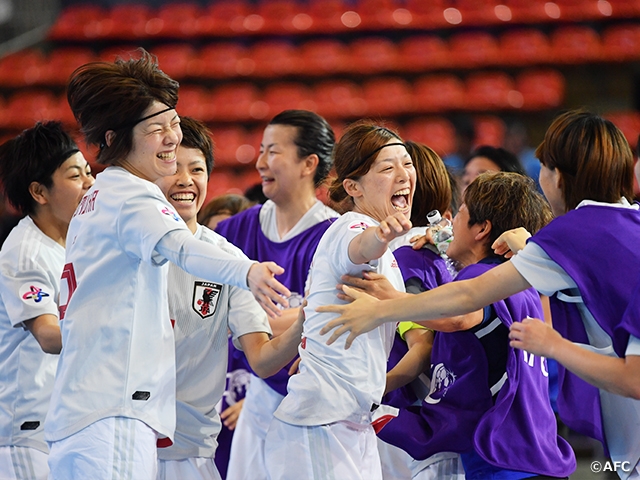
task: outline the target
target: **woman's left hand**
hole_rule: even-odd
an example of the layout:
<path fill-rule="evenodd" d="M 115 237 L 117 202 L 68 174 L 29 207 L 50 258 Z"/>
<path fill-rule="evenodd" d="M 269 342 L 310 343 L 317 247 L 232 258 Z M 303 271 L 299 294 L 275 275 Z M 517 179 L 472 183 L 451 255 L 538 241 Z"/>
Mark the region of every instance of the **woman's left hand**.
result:
<path fill-rule="evenodd" d="M 509 338 L 511 347 L 524 350 L 534 355 L 543 356 L 547 358 L 554 358 L 554 352 L 558 344 L 563 340 L 560 334 L 550 325 L 541 320 L 533 318 L 526 318 L 519 322 L 514 322 L 510 328 Z"/>

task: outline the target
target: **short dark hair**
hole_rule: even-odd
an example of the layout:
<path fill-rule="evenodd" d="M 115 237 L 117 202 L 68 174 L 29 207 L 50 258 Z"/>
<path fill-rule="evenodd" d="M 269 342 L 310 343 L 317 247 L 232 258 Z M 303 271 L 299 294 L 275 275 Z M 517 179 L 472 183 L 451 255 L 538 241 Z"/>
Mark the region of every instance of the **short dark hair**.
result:
<path fill-rule="evenodd" d="M 129 154 L 133 147 L 132 136 L 133 128 L 154 101 L 160 102 L 170 108 L 175 108 L 178 100 L 178 84 L 158 68 L 156 57 L 139 48 L 140 58 L 125 60 L 119 58 L 114 62 L 93 62 L 80 66 L 72 73 L 67 90 L 67 98 L 72 111 L 84 134 L 88 143 L 100 146 L 96 162 L 109 165 L 115 164 Z M 105 136 L 109 130 L 116 132 L 113 141 L 107 147 Z"/>
<path fill-rule="evenodd" d="M 405 144 L 407 151 L 411 157 L 416 171 L 416 184 L 414 196 L 412 201 L 411 222 L 414 226 L 428 226 L 427 214 L 433 210 L 438 210 L 443 213 L 450 208 L 452 197 L 452 190 L 448 172 L 443 162 L 436 152 L 426 145 L 406 140 Z"/>
<path fill-rule="evenodd" d="M 334 164 L 336 172 L 336 176 L 329 189 L 329 194 L 332 201 L 340 204 L 349 197 L 343 186 L 343 180 L 348 179 L 358 179 L 367 173 L 375 161 L 376 157 L 375 152 L 390 141 L 394 139 L 402 142 L 401 137 L 395 132 L 386 127 L 377 124 L 369 120 L 361 120 L 347 127 L 338 143 L 336 144 L 334 154 Z"/>
<path fill-rule="evenodd" d="M 532 235 L 552 220 L 552 214 L 549 205 L 544 197 L 537 191 L 535 183 L 532 178 L 511 172 L 486 172 L 477 177 L 465 190 L 463 201 L 469 213 L 469 227 L 489 220 L 493 226 L 488 239 L 488 249 L 499 236 L 506 231 L 520 227 L 527 229 Z"/>
<path fill-rule="evenodd" d="M 28 188 L 32 182 L 37 182 L 50 189 L 53 183 L 52 175 L 70 157 L 79 151 L 77 144 L 65 130 L 60 122 L 54 121 L 43 122 L 39 122 L 33 127 L 0 145 L 0 176 L 5 194 L 11 205 L 25 215 L 34 214 L 37 205 Z"/>
<path fill-rule="evenodd" d="M 229 193 L 218 196 L 214 198 L 202 208 L 198 214 L 198 221 L 201 225 L 207 223 L 209 219 L 215 215 L 224 214 L 234 215 L 251 207 L 251 203 L 247 198 L 242 195 Z"/>
<path fill-rule="evenodd" d="M 618 202 L 623 196 L 632 202 L 633 197 L 634 157 L 628 142 L 620 130 L 611 122 L 593 113 L 581 109 L 567 112 L 557 117 L 547 131 L 543 141 L 536 150 L 536 156 L 544 166 L 552 170 L 557 168 L 562 174 L 563 197 L 567 211 L 573 209 L 584 199 L 610 203 Z"/>
<path fill-rule="evenodd" d="M 315 186 L 319 186 L 325 179 L 331 170 L 333 163 L 333 151 L 335 143 L 335 135 L 331 127 L 325 119 L 319 115 L 313 112 L 305 110 L 286 110 L 274 116 L 268 125 L 283 125 L 296 127 L 297 131 L 297 135 L 294 139 L 294 143 L 297 147 L 298 157 L 303 158 L 313 154 L 318 156 L 319 162 L 314 177 L 314 182 Z"/>
<path fill-rule="evenodd" d="M 183 138 L 180 144 L 181 147 L 196 149 L 200 151 L 203 155 L 206 163 L 207 173 L 210 177 L 214 164 L 214 144 L 211 137 L 211 133 L 205 124 L 190 117 L 181 117 L 180 122 Z"/>
<path fill-rule="evenodd" d="M 527 175 L 521 163 L 516 155 L 503 148 L 484 145 L 476 148 L 466 160 L 465 162 L 465 166 L 473 159 L 477 157 L 484 157 L 490 160 L 498 166 L 500 171 L 518 173 L 522 175 Z"/>

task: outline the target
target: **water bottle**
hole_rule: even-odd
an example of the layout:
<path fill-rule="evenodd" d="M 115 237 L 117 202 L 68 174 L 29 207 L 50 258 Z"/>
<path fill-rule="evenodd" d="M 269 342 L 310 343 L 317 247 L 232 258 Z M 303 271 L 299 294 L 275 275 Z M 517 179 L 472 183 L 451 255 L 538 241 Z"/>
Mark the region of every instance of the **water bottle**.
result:
<path fill-rule="evenodd" d="M 434 244 L 441 255 L 445 254 L 453 238 L 453 230 L 451 221 L 446 218 L 443 218 L 438 210 L 433 210 L 427 214 L 427 219 L 429 223 L 429 226 Z"/>

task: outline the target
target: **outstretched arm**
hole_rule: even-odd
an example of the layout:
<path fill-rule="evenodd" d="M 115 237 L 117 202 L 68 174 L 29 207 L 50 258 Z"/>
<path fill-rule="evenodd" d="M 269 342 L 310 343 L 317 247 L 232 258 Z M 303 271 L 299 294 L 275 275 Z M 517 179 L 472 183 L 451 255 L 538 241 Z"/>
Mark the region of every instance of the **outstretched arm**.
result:
<path fill-rule="evenodd" d="M 533 354 L 556 360 L 570 371 L 589 383 L 597 387 L 622 396 L 640 399 L 640 356 L 632 355 L 622 358 L 607 356 L 582 347 L 562 337 L 549 323 L 528 317 L 521 322 L 513 323 L 510 330 L 510 345 Z"/>
<path fill-rule="evenodd" d="M 304 310 L 300 308 L 296 322 L 289 327 L 284 333 L 277 337 L 270 339 L 266 333 L 259 332 L 246 334 L 238 338 L 248 361 L 255 373 L 262 378 L 266 378 L 276 373 L 296 356 L 301 337 L 303 328 L 304 316 Z"/>
<path fill-rule="evenodd" d="M 508 297 L 531 286 L 517 271 L 510 262 L 506 262 L 473 279 L 453 282 L 423 293 L 396 299 L 380 301 L 347 286 L 342 289 L 357 300 L 349 304 L 320 306 L 316 311 L 337 313 L 341 315 L 330 322 L 320 331 L 323 335 L 336 328 L 327 343 L 331 344 L 344 333 L 350 332 L 344 347 L 349 348 L 354 339 L 359 335 L 370 331 L 386 322 L 411 321 L 419 322 L 425 319 L 437 319 L 461 315 L 481 309 L 485 306 Z"/>

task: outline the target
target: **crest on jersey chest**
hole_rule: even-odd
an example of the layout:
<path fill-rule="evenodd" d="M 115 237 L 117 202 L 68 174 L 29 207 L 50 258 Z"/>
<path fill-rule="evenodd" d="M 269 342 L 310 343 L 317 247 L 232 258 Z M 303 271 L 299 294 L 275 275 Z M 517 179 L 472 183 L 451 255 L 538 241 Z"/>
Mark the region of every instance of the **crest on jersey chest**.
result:
<path fill-rule="evenodd" d="M 219 297 L 222 289 L 222 285 L 216 283 L 200 281 L 195 281 L 194 285 L 192 305 L 193 310 L 204 319 L 205 318 L 209 317 L 215 313 Z"/>

